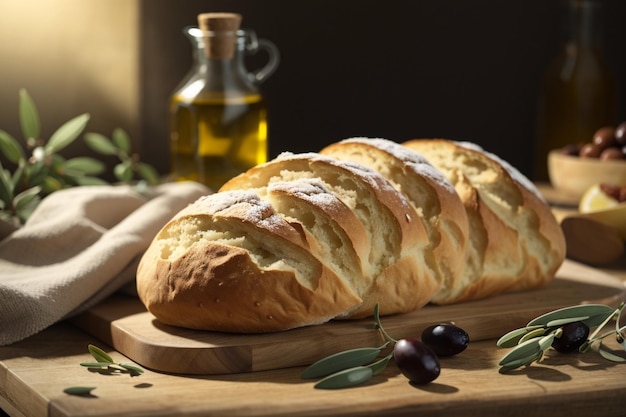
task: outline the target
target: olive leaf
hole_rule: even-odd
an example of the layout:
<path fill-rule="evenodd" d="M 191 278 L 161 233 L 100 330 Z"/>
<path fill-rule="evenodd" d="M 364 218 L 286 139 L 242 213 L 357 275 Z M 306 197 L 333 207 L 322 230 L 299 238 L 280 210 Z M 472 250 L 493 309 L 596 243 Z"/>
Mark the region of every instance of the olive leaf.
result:
<path fill-rule="evenodd" d="M 66 122 L 54 132 L 44 147 L 47 156 L 58 152 L 66 147 L 76 139 L 85 128 L 90 117 L 89 114 L 84 113 Z"/>
<path fill-rule="evenodd" d="M 392 352 L 388 354 L 388 355 L 381 359 L 367 366 L 372 369 L 373 376 L 374 375 L 376 375 L 383 371 L 393 356 L 393 352 Z"/>
<path fill-rule="evenodd" d="M 521 342 L 500 360 L 499 365 L 503 367 L 503 368 L 512 369 L 538 361 L 543 355 L 544 351 L 550 347 L 555 338 L 556 330 L 552 330 L 549 334 L 531 338 Z"/>
<path fill-rule="evenodd" d="M 90 344 L 89 343 L 88 348 L 88 349 L 91 354 L 97 362 L 102 363 L 112 363 L 114 362 L 112 358 L 105 352 L 100 348 L 94 345 Z"/>
<path fill-rule="evenodd" d="M 525 365 L 528 365 L 532 363 L 540 360 L 543 356 L 543 351 L 539 350 L 535 353 L 520 358 L 516 360 L 510 360 L 501 365 L 501 371 L 507 371 L 515 369 Z"/>
<path fill-rule="evenodd" d="M 11 183 L 13 188 L 13 190 L 17 189 L 18 187 L 23 181 L 26 175 L 26 171 L 27 167 L 23 160 L 21 160 L 10 179 L 11 179 Z"/>
<path fill-rule="evenodd" d="M 96 389 L 96 387 L 76 386 L 72 387 L 64 388 L 63 392 L 69 395 L 84 396 L 90 395 L 92 391 Z"/>
<path fill-rule="evenodd" d="M 130 161 L 124 161 L 114 166 L 114 174 L 117 179 L 123 182 L 127 182 L 131 180 L 133 175 L 132 165 Z"/>
<path fill-rule="evenodd" d="M 24 152 L 18 141 L 12 136 L 8 133 L 0 129 L 0 150 L 11 163 L 19 164 L 19 161 L 25 158 Z"/>
<path fill-rule="evenodd" d="M 558 319 L 549 321 L 546 325 L 546 326 L 550 328 L 553 327 L 558 327 L 562 326 L 566 324 L 572 323 L 580 321 L 581 322 L 586 322 L 591 317 L 587 316 L 581 316 L 579 317 L 575 317 Z"/>
<path fill-rule="evenodd" d="M 608 360 L 615 362 L 626 362 L 626 358 L 624 358 L 620 356 L 614 354 L 601 348 L 598 348 L 598 353 L 603 357 Z"/>
<path fill-rule="evenodd" d="M 121 363 L 118 365 L 126 370 L 130 371 L 132 373 L 138 374 L 142 374 L 144 373 L 144 369 L 140 367 L 134 365 Z"/>
<path fill-rule="evenodd" d="M 36 186 L 25 190 L 14 197 L 13 201 L 15 205 L 15 210 L 20 211 L 24 209 L 35 201 L 39 199 L 39 195 L 41 188 Z"/>
<path fill-rule="evenodd" d="M 544 335 L 549 330 L 544 328 L 540 328 L 538 329 L 532 330 L 528 332 L 523 336 L 520 338 L 518 343 L 522 343 L 533 338 L 540 337 Z"/>
<path fill-rule="evenodd" d="M 301 375 L 301 379 L 311 379 L 326 376 L 334 373 L 338 371 L 366 364 L 372 361 L 379 355 L 381 351 L 387 344 L 377 348 L 359 348 L 343 351 L 329 356 L 319 360 L 308 367 L 304 371 Z"/>
<path fill-rule="evenodd" d="M 5 204 L 10 205 L 13 198 L 13 189 L 14 189 L 9 172 L 4 170 L 0 160 L 0 198 Z"/>
<path fill-rule="evenodd" d="M 106 361 L 102 361 L 104 362 L 81 362 L 80 365 L 84 367 L 91 368 L 105 368 L 112 364 L 113 363 Z"/>
<path fill-rule="evenodd" d="M 34 101 L 25 89 L 21 89 L 19 92 L 19 117 L 22 133 L 26 139 L 38 139 L 40 135 L 40 121 L 38 112 Z"/>
<path fill-rule="evenodd" d="M 131 151 L 131 143 L 130 139 L 128 135 L 124 130 L 120 128 L 116 128 L 112 134 L 112 141 L 118 149 L 122 151 L 128 155 Z"/>
<path fill-rule="evenodd" d="M 543 325 L 547 326 L 549 322 L 554 320 L 565 319 L 573 317 L 589 317 L 584 323 L 591 327 L 599 324 L 614 312 L 615 309 L 609 306 L 598 304 L 582 304 L 584 305 L 579 305 L 562 308 L 542 315 L 530 321 L 526 326 L 539 325 Z"/>
<path fill-rule="evenodd" d="M 63 162 L 63 168 L 66 174 L 71 175 L 75 173 L 74 175 L 97 175 L 103 173 L 105 170 L 105 164 L 102 162 L 93 158 L 87 157 L 76 157 Z"/>
<path fill-rule="evenodd" d="M 110 141 L 107 137 L 101 134 L 97 133 L 86 133 L 84 136 L 85 143 L 93 150 L 103 155 L 117 155 L 117 148 L 114 143 Z"/>
<path fill-rule="evenodd" d="M 346 388 L 358 385 L 368 380 L 373 376 L 373 372 L 370 367 L 362 366 L 355 367 L 343 370 L 328 376 L 324 378 L 314 385 L 315 388 L 322 389 L 335 389 Z"/>
<path fill-rule="evenodd" d="M 550 347 L 554 340 L 556 335 L 556 331 L 554 331 L 544 336 L 540 338 L 539 337 L 538 344 L 541 351 L 544 351 Z"/>
<path fill-rule="evenodd" d="M 506 347 L 504 348 L 512 347 L 518 344 L 522 337 L 528 333 L 536 330 L 541 329 L 545 330 L 544 326 L 538 325 L 534 325 L 532 326 L 528 326 L 510 331 L 498 339 L 496 343 L 497 347 Z"/>
<path fill-rule="evenodd" d="M 504 357 L 502 357 L 499 363 L 500 366 L 512 366 L 510 364 L 523 359 L 527 360 L 530 358 L 534 358 L 538 353 L 542 351 L 540 347 L 540 338 L 533 338 L 522 343 L 518 345 L 513 349 L 507 353 Z"/>
<path fill-rule="evenodd" d="M 111 369 L 124 372 L 129 370 L 123 367 L 120 364 L 114 363 L 108 365 L 108 368 Z"/>

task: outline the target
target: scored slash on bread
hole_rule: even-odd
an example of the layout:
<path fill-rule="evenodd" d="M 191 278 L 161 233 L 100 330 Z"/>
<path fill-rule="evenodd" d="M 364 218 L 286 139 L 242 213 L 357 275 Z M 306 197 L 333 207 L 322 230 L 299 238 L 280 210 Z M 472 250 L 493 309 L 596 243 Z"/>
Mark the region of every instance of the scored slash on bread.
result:
<path fill-rule="evenodd" d="M 565 258 L 565 244 L 560 226 L 533 185 L 510 165 L 474 145 L 438 139 L 414 140 L 401 144 L 382 139 L 352 138 L 330 145 L 317 153 L 283 154 L 228 181 L 219 192 L 202 198 L 183 210 L 162 228 L 140 261 L 137 276 L 137 288 L 140 299 L 158 320 L 175 326 L 240 333 L 270 332 L 321 323 L 334 319 L 350 319 L 371 316 L 375 304 L 379 302 L 381 315 L 410 312 L 430 302 L 444 304 L 487 297 L 504 291 L 538 287 L 552 278 Z"/>
<path fill-rule="evenodd" d="M 305 234 L 309 248 L 318 259 L 322 259 L 340 276 L 344 277 L 355 290 L 357 294 L 365 294 L 371 285 L 372 277 L 366 274 L 363 260 L 367 259 L 371 251 L 371 246 L 366 229 L 355 214 L 354 211 L 327 189 L 322 181 L 316 178 L 302 178 L 291 181 L 280 181 L 272 182 L 266 187 L 255 190 L 266 200 L 288 221 L 301 227 Z"/>

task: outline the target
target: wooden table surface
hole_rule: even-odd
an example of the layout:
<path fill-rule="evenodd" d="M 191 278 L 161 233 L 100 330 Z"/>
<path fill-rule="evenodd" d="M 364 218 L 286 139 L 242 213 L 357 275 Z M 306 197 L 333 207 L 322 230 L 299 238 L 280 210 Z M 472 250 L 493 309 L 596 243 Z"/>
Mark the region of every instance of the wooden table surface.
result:
<path fill-rule="evenodd" d="M 335 391 L 315 390 L 312 382 L 299 379 L 302 367 L 228 375 L 196 376 L 172 375 L 148 371 L 137 377 L 126 375 L 104 375 L 90 372 L 78 363 L 92 360 L 86 348 L 89 342 L 105 348 L 116 362 L 132 362 L 125 357 L 69 323 L 60 323 L 28 339 L 0 349 L 0 408 L 11 416 L 53 417 L 78 416 L 257 416 L 262 415 L 281 416 L 294 415 L 355 416 L 359 415 L 490 416 L 625 416 L 626 364 L 611 363 L 594 353 L 563 355 L 550 350 L 542 362 L 505 374 L 499 373 L 497 364 L 504 351 L 495 346 L 495 340 L 473 342 L 466 351 L 455 357 L 441 359 L 442 371 L 438 379 L 426 386 L 412 386 L 391 362 L 384 372 L 363 386 Z M 69 396 L 62 392 L 68 386 L 96 386 L 92 397 Z M 605 268 L 626 282 L 626 259 Z"/>
<path fill-rule="evenodd" d="M 473 343 L 462 355 L 442 360 L 442 373 L 436 381 L 424 386 L 412 386 L 392 365 L 365 386 L 335 391 L 315 390 L 312 383 L 299 379 L 300 368 L 210 377 L 169 375 L 147 371 L 140 376 L 94 374 L 79 366 L 79 362 L 89 360 L 86 350 L 87 343 L 100 343 L 67 324 L 59 324 L 25 341 L 0 350 L 0 377 L 6 390 L 0 393 L 0 406 L 12 416 L 184 416 L 207 415 L 215 416 L 306 415 L 345 416 L 368 415 L 480 416 L 623 416 L 625 412 L 626 384 L 624 365 L 609 362 L 594 354 L 574 355 L 549 354 L 541 363 L 506 374 L 498 373 L 497 363 L 502 354 L 491 341 Z M 75 385 L 96 386 L 92 397 L 86 398 L 64 395 L 62 389 Z M 120 354 L 110 351 L 115 360 L 126 361 Z"/>

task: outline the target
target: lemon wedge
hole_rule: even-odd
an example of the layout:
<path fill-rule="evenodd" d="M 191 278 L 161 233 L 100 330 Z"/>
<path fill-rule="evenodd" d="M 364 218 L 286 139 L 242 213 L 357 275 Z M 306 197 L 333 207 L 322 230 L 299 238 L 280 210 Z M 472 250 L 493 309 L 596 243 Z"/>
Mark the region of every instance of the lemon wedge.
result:
<path fill-rule="evenodd" d="M 594 184 L 584 192 L 579 203 L 579 211 L 582 213 L 590 213 L 608 209 L 618 206 L 620 202 L 603 192 L 599 184 Z"/>

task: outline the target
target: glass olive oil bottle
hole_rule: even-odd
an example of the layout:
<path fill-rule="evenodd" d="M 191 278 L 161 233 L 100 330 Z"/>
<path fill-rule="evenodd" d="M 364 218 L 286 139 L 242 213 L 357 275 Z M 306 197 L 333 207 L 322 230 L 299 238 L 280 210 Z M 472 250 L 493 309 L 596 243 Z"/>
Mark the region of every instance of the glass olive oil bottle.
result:
<path fill-rule="evenodd" d="M 239 29 L 240 15 L 228 13 L 207 13 L 199 15 L 200 28 L 187 28 L 185 32 L 194 46 L 194 63 L 190 72 L 173 95 L 170 102 L 170 153 L 171 173 L 175 180 L 193 180 L 203 183 L 215 191 L 231 178 L 248 169 L 267 160 L 268 150 L 267 142 L 268 134 L 267 107 L 256 85 L 272 74 L 278 63 L 278 51 L 269 41 L 257 40 L 253 32 Z M 263 69 L 255 73 L 248 73 L 244 65 L 243 56 L 247 51 L 255 50 L 262 46 L 268 50 L 270 59 Z"/>

